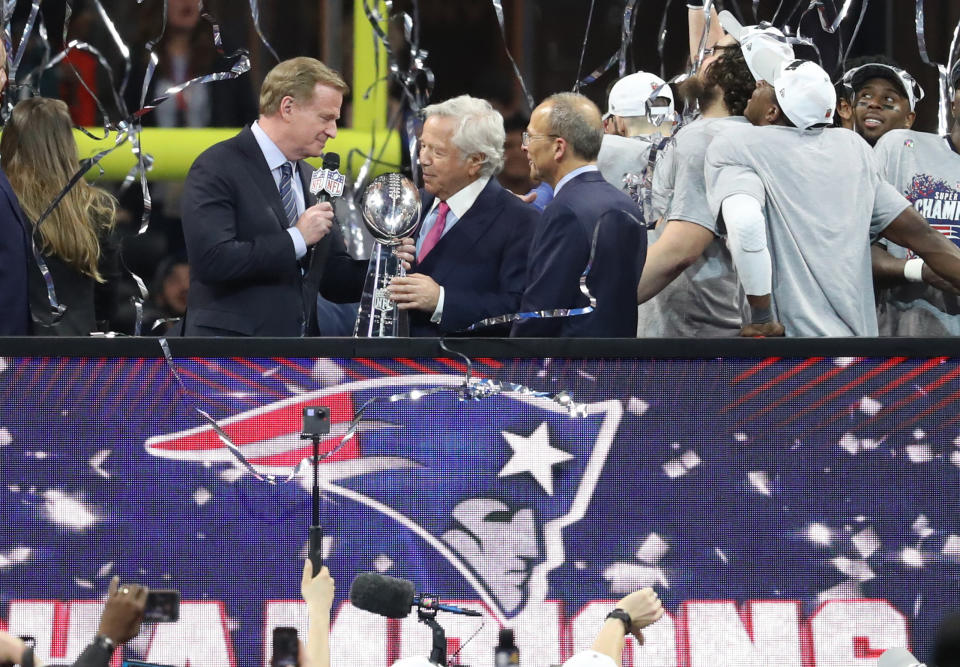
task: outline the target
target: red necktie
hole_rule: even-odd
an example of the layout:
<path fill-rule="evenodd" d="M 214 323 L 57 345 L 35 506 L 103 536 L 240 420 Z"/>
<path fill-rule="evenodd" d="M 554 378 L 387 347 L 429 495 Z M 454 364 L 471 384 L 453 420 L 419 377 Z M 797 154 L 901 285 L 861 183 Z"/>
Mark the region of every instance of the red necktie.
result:
<path fill-rule="evenodd" d="M 438 216 L 423 242 L 418 257 L 418 262 L 422 262 L 427 255 L 435 246 L 441 238 L 445 228 L 446 220 L 450 208 L 445 201 L 441 201 L 438 206 Z"/>

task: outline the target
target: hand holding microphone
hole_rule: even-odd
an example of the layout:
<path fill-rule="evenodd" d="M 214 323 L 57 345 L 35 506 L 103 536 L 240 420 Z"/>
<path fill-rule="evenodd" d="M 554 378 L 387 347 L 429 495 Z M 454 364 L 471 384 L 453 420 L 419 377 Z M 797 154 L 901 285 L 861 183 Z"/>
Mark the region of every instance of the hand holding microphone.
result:
<path fill-rule="evenodd" d="M 334 216 L 332 205 L 327 202 L 320 202 L 306 209 L 295 225 L 302 235 L 307 246 L 315 244 L 328 234 L 333 224 Z"/>
<path fill-rule="evenodd" d="M 305 210 L 296 223 L 296 227 L 304 238 L 305 243 L 309 246 L 318 242 L 329 233 L 335 218 L 332 202 L 335 197 L 339 197 L 342 193 L 345 182 L 345 176 L 339 173 L 340 157 L 337 153 L 328 152 L 323 156 L 323 166 L 312 174 L 309 191 L 317 197 L 317 203 Z"/>

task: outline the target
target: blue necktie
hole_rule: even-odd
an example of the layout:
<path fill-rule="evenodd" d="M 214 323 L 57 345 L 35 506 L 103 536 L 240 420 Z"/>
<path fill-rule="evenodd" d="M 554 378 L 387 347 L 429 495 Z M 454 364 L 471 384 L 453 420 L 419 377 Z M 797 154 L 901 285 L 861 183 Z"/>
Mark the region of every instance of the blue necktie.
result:
<path fill-rule="evenodd" d="M 281 177 L 279 185 L 279 190 L 283 206 L 288 222 L 288 226 L 292 226 L 296 224 L 299 216 L 297 211 L 296 196 L 292 186 L 292 176 L 293 170 L 290 162 L 286 162 L 281 165 Z"/>

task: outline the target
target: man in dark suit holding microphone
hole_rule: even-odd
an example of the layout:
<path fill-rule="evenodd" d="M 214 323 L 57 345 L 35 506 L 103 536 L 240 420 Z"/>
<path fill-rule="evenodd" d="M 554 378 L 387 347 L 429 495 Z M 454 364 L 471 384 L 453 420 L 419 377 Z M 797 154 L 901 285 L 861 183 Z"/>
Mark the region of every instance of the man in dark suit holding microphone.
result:
<path fill-rule="evenodd" d="M 300 57 L 279 63 L 268 74 L 260 90 L 260 118 L 233 138 L 210 147 L 196 159 L 188 174 L 182 203 L 182 220 L 191 272 L 191 279 L 184 333 L 196 336 L 299 336 L 315 332 L 316 289 L 332 302 L 345 303 L 360 300 L 367 262 L 353 259 L 348 253 L 330 203 L 318 201 L 308 190 L 312 169 L 302 160 L 322 155 L 327 140 L 336 136 L 341 105 L 348 88 L 341 76 L 314 58 Z M 412 253 L 400 256 L 412 260 Z"/>

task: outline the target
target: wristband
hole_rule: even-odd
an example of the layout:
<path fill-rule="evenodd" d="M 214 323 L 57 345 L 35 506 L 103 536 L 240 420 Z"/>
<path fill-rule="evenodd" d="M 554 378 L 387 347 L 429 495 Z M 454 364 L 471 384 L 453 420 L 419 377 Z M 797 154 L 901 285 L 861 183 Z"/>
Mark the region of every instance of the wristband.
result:
<path fill-rule="evenodd" d="M 688 0 L 687 5 L 688 9 L 695 10 L 703 10 L 703 0 Z"/>
<path fill-rule="evenodd" d="M 92 643 L 108 652 L 108 656 L 112 656 L 116 646 L 115 642 L 108 636 L 101 634 L 97 634 Z"/>
<path fill-rule="evenodd" d="M 623 622 L 625 629 L 625 633 L 628 634 L 631 632 L 632 624 L 632 620 L 628 612 L 620 608 L 616 608 L 609 613 L 605 618 L 607 619 L 616 618 Z"/>
<path fill-rule="evenodd" d="M 905 263 L 903 271 L 904 277 L 907 281 L 916 283 L 923 282 L 922 271 L 924 263 L 923 259 L 919 258 L 908 259 Z"/>
<path fill-rule="evenodd" d="M 760 308 L 751 306 L 751 324 L 764 324 L 772 322 L 773 318 L 771 305 L 764 308 Z"/>
<path fill-rule="evenodd" d="M 34 649 L 28 646 L 24 651 L 20 663 L 21 667 L 34 667 L 35 663 L 34 654 Z"/>

